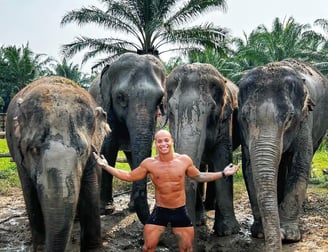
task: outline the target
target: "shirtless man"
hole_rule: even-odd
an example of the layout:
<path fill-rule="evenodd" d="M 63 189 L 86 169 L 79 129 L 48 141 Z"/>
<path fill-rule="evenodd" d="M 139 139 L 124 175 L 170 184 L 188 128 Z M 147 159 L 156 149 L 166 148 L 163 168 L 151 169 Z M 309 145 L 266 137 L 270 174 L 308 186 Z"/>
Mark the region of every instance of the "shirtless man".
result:
<path fill-rule="evenodd" d="M 98 164 L 105 170 L 121 180 L 131 182 L 143 179 L 149 174 L 152 181 L 155 187 L 155 197 L 156 203 L 153 211 L 144 227 L 144 240 L 143 251 L 155 251 L 161 235 L 163 234 L 168 223 L 171 223 L 172 231 L 177 236 L 179 251 L 192 251 L 192 247 L 194 236 L 194 228 L 186 208 L 185 181 L 185 175 L 199 182 L 209 182 L 235 174 L 240 166 L 228 166 L 221 172 L 212 172 L 204 173 L 199 171 L 194 165 L 192 160 L 189 156 L 176 153 L 173 152 L 173 140 L 171 134 L 166 130 L 159 130 L 155 135 L 155 144 L 158 154 L 154 157 L 147 158 L 141 162 L 140 166 L 129 172 L 111 167 L 103 156 L 99 157 L 95 152 L 93 153 Z"/>

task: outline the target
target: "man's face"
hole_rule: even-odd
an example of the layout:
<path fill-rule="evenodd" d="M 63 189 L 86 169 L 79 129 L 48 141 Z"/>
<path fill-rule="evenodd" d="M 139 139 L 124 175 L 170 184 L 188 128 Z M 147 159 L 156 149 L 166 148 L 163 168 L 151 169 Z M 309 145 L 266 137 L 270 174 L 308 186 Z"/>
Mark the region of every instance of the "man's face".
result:
<path fill-rule="evenodd" d="M 173 143 L 173 140 L 170 134 L 171 133 L 169 133 L 165 131 L 161 131 L 156 134 L 155 141 L 155 145 L 158 153 L 161 154 L 165 154 L 171 152 Z"/>

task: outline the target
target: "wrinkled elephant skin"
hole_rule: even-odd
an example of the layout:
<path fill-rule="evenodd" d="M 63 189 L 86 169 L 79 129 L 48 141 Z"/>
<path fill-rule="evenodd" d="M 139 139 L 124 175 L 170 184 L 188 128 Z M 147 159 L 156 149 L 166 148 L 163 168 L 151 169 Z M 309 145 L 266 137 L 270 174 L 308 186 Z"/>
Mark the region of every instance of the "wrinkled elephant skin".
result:
<path fill-rule="evenodd" d="M 139 55 L 130 53 L 126 53 L 108 66 L 103 69 L 100 81 L 94 83 L 90 87 L 89 91 L 106 111 L 108 116 L 108 122 L 113 132 L 105 139 L 102 151 L 103 154 L 111 166 L 115 165 L 118 151 L 123 150 L 132 169 L 137 168 L 143 159 L 151 156 L 152 146 L 158 112 L 160 106 L 164 95 L 165 73 L 165 68 L 161 61 L 153 55 Z M 146 179 L 133 183 L 131 197 L 130 207 L 132 206 L 136 212 L 141 222 L 145 223 L 149 215 L 149 209 L 147 201 Z M 105 209 L 107 204 L 112 202 L 112 176 L 107 173 L 103 173 L 102 178 L 101 195 L 102 207 Z"/>
<path fill-rule="evenodd" d="M 313 156 L 324 136 L 328 126 L 328 81 L 316 69 L 305 63 L 291 59 L 273 63 L 253 69 L 239 82 L 239 124 L 242 134 L 242 141 L 243 171 L 254 217 L 254 222 L 252 228 L 252 235 L 259 238 L 264 236 L 266 247 L 265 251 L 282 251 L 282 240 L 292 242 L 299 241 L 301 237 L 299 226 L 299 217 L 302 205 L 306 195 L 306 191 L 310 173 L 311 163 Z"/>
<path fill-rule="evenodd" d="M 171 133 L 174 138 L 174 147 L 176 152 L 189 155 L 192 159 L 196 167 L 201 168 L 207 165 L 209 171 L 222 171 L 228 164 L 232 162 L 232 151 L 238 144 L 233 147 L 232 141 L 233 119 L 234 115 L 237 110 L 237 103 L 238 87 L 230 81 L 222 76 L 212 65 L 199 63 L 193 63 L 176 67 L 167 78 L 167 113 L 169 116 L 169 124 Z M 233 180 L 231 176 L 227 178 L 215 181 L 213 192 L 214 196 L 212 200 L 215 208 L 215 216 L 214 231 L 220 236 L 233 234 L 239 232 L 239 225 L 235 217 L 233 203 Z M 187 206 L 195 224 L 203 224 L 205 215 L 203 206 L 196 199 L 199 195 L 196 193 L 197 183 L 189 179 L 186 184 L 187 200 Z"/>
<path fill-rule="evenodd" d="M 7 112 L 6 131 L 6 136 L 10 152 L 17 165 L 30 224 L 34 251 L 44 246 L 46 251 L 65 251 L 69 242 L 75 215 L 78 214 L 81 228 L 81 251 L 100 250 L 102 245 L 100 229 L 99 191 L 101 171 L 97 166 L 92 154 L 93 149 L 100 150 L 103 140 L 110 130 L 107 121 L 106 114 L 102 108 L 98 107 L 91 95 L 72 81 L 61 77 L 44 77 L 33 82 L 20 91 L 11 101 Z"/>

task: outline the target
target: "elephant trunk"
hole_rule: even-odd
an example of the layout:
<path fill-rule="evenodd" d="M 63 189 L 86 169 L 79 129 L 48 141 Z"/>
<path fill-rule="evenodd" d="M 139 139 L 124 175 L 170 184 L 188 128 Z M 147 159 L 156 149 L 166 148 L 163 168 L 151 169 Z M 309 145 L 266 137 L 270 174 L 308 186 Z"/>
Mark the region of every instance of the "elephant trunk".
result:
<path fill-rule="evenodd" d="M 250 142 L 250 155 L 253 178 L 255 189 L 263 226 L 265 238 L 266 251 L 281 251 L 282 247 L 281 243 L 280 226 L 279 213 L 278 209 L 277 188 L 278 171 L 281 154 L 281 136 L 278 134 L 274 134 L 271 132 L 255 138 L 257 139 Z"/>
<path fill-rule="evenodd" d="M 194 165 L 198 168 L 200 167 L 201 160 L 204 149 L 205 141 L 205 130 L 200 131 L 193 127 L 187 123 L 183 123 L 184 127 L 177 127 L 178 132 L 174 132 L 175 146 L 175 152 L 180 153 L 187 154 L 193 161 Z M 195 223 L 197 222 L 196 217 L 196 209 L 197 189 L 198 183 L 192 179 L 186 178 L 185 188 L 186 196 L 186 203 L 188 211 L 192 219 L 192 222 Z"/>
<path fill-rule="evenodd" d="M 44 219 L 46 234 L 46 245 L 47 251 L 65 251 L 72 229 L 77 206 L 80 186 L 80 176 L 77 171 L 80 170 L 82 174 L 82 168 L 77 169 L 78 166 L 76 162 L 76 151 L 60 145 L 45 152 L 42 162 L 43 167 L 42 172 L 38 177 L 37 182 L 38 193 Z"/>
<path fill-rule="evenodd" d="M 129 130 L 130 134 L 132 161 L 132 169 L 136 168 L 146 158 L 151 156 L 152 145 L 155 126 L 155 119 L 150 119 L 146 120 L 142 120 L 139 124 L 139 122 L 135 122 L 131 126 Z M 140 221 L 145 224 L 150 214 L 149 209 L 147 198 L 147 178 L 140 180 L 133 183 L 132 187 L 131 202 L 134 206 L 134 208 Z"/>

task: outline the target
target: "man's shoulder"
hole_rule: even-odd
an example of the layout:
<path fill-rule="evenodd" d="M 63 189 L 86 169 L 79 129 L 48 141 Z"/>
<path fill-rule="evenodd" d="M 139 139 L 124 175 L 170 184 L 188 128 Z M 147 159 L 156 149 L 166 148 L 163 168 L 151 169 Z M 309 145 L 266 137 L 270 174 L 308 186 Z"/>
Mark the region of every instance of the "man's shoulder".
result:
<path fill-rule="evenodd" d="M 188 160 L 192 159 L 186 154 L 174 153 L 174 157 L 177 159 L 190 159 Z"/>
<path fill-rule="evenodd" d="M 143 163 L 146 163 L 144 164 L 154 162 L 156 160 L 155 157 L 149 157 L 145 158 L 142 162 Z"/>

